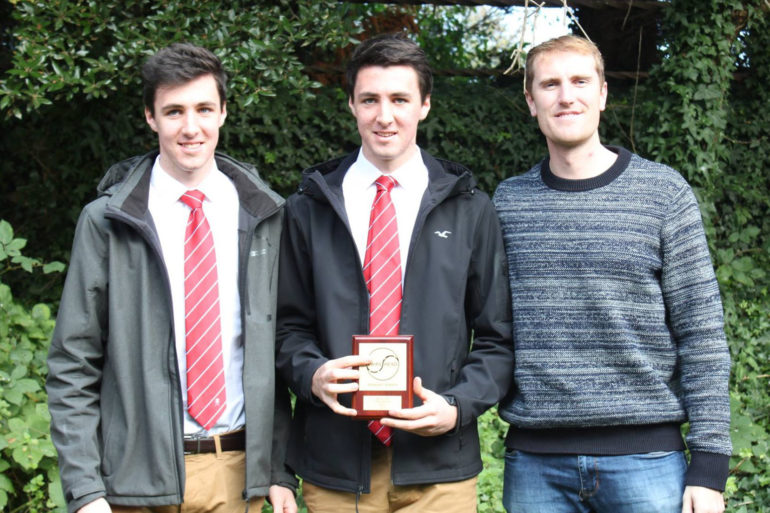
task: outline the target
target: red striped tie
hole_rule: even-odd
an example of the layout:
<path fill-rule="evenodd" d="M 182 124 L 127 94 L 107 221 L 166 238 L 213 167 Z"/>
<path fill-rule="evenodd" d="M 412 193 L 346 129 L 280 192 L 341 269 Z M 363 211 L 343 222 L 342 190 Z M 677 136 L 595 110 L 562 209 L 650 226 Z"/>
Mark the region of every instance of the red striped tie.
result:
<path fill-rule="evenodd" d="M 214 426 L 226 407 L 226 394 L 222 350 L 218 283 L 215 248 L 212 234 L 202 208 L 204 194 L 196 189 L 183 194 L 180 200 L 191 208 L 185 232 L 184 254 L 185 322 L 188 412 L 206 430 Z"/>
<path fill-rule="evenodd" d="M 396 184 L 396 180 L 389 176 L 381 175 L 375 182 L 377 190 L 371 210 L 366 252 L 363 271 L 370 297 L 370 335 L 397 335 L 399 329 L 402 295 L 402 279 L 398 230 L 395 209 L 391 200 L 390 192 Z M 391 445 L 392 429 L 375 420 L 369 422 L 369 428 L 382 443 L 387 446 Z"/>

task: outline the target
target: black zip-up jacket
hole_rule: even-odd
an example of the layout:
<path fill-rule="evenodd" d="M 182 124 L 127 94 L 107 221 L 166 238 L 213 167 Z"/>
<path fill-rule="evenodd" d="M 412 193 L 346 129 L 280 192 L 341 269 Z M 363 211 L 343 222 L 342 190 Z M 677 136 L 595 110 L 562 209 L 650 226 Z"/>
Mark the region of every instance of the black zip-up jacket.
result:
<path fill-rule="evenodd" d="M 477 189 L 470 170 L 456 164 L 421 153 L 429 174 L 429 182 L 416 220 L 406 262 L 400 333 L 414 335 L 414 374 L 422 378 L 424 387 L 455 400 L 459 411 L 456 429 L 437 437 L 422 437 L 396 429 L 393 440 L 392 481 L 398 485 L 459 481 L 477 475 L 482 469 L 476 418 L 502 398 L 511 383 L 513 363 L 509 290 L 504 249 L 497 216 L 489 197 Z M 368 297 L 359 256 L 348 224 L 341 186 L 344 175 L 357 157 L 355 153 L 306 170 L 298 192 L 287 200 L 280 256 L 276 368 L 298 396 L 292 426 L 287 462 L 303 479 L 326 488 L 369 494 L 371 438 L 366 422 L 335 414 L 310 392 L 313 373 L 326 361 L 352 354 L 352 335 L 368 333 Z M 350 404 L 350 394 L 343 394 L 340 402 Z"/>

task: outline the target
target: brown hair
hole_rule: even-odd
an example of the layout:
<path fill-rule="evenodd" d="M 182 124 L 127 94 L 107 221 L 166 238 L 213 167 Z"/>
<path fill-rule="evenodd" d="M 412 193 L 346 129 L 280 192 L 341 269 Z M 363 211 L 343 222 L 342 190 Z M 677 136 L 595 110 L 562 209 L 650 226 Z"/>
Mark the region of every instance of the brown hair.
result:
<path fill-rule="evenodd" d="M 534 63 L 536 58 L 541 55 L 552 52 L 572 52 L 591 56 L 595 59 L 596 69 L 602 84 L 605 80 L 604 73 L 604 62 L 601 54 L 597 46 L 589 40 L 582 37 L 571 35 L 567 35 L 551 39 L 540 44 L 531 49 L 527 55 L 525 67 L 526 71 L 525 82 L 525 90 L 530 93 L 534 77 Z"/>
<path fill-rule="evenodd" d="M 227 75 L 219 58 L 207 49 L 187 43 L 174 43 L 162 49 L 148 59 L 142 68 L 143 88 L 143 100 L 146 108 L 154 115 L 154 104 L 157 88 L 183 85 L 202 76 L 210 74 L 215 80 L 220 99 L 220 106 L 224 105 L 226 98 Z"/>
<path fill-rule="evenodd" d="M 432 92 L 433 79 L 431 70 L 424 52 L 417 44 L 402 34 L 386 34 L 366 40 L 357 46 L 347 66 L 346 75 L 347 94 L 352 100 L 359 69 L 370 66 L 408 66 L 414 69 L 417 74 L 421 97 L 423 101 Z"/>

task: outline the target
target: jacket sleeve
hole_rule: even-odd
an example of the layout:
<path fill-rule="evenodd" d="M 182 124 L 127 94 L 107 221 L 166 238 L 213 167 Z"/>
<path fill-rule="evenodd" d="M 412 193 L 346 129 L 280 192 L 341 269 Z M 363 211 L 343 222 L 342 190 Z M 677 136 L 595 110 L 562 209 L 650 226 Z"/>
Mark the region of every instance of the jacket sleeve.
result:
<path fill-rule="evenodd" d="M 475 190 L 476 199 L 482 202 L 481 209 L 474 231 L 474 243 L 466 290 L 465 313 L 473 330 L 473 338 L 471 350 L 459 371 L 458 380 L 452 388 L 441 393 L 455 397 L 459 412 L 458 424 L 461 428 L 471 423 L 487 409 L 498 402 L 507 394 L 513 380 L 514 357 L 512 338 L 512 316 L 506 258 L 499 221 L 490 199 Z"/>
<path fill-rule="evenodd" d="M 730 358 L 723 326 L 723 312 L 718 285 L 713 268 L 696 199 L 689 186 L 685 184 L 674 199 L 665 219 L 662 231 L 662 258 L 661 285 L 671 332 L 677 347 L 681 392 L 690 427 L 686 439 L 692 457 L 686 480 L 687 484 L 723 490 L 727 477 L 731 447 L 729 431 L 730 415 L 728 384 L 730 368 Z"/>
<path fill-rule="evenodd" d="M 291 399 L 288 389 L 283 381 L 280 377 L 276 377 L 275 407 L 274 418 L 273 437 L 271 461 L 272 465 L 271 472 L 271 484 L 283 486 L 291 489 L 296 492 L 298 482 L 293 472 L 289 469 L 285 463 L 289 439 L 291 418 Z"/>
<path fill-rule="evenodd" d="M 100 391 L 106 329 L 107 259 L 107 242 L 105 232 L 87 206 L 81 214 L 76 230 L 69 269 L 66 278 L 48 358 L 47 392 L 51 419 L 51 435 L 59 456 L 59 466 L 64 494 L 70 512 L 106 494 L 100 470 L 102 451 L 98 433 L 100 422 Z"/>
<path fill-rule="evenodd" d="M 300 400 L 322 406 L 321 401 L 314 396 L 311 390 L 313 373 L 329 359 L 322 353 L 315 336 L 317 317 L 313 280 L 312 260 L 307 243 L 307 239 L 302 227 L 300 198 L 293 196 L 286 203 L 279 260 L 279 268 L 277 310 L 276 362 L 278 373 L 285 381 Z"/>

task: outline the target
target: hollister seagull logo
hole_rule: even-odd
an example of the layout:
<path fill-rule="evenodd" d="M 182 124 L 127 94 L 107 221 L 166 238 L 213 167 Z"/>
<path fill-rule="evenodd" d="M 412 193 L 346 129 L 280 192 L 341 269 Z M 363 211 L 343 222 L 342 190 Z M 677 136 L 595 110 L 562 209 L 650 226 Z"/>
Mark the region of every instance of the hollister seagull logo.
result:
<path fill-rule="evenodd" d="M 449 238 L 447 237 L 453 232 L 446 230 L 442 231 L 435 231 L 434 233 L 439 237 L 445 239 Z"/>

